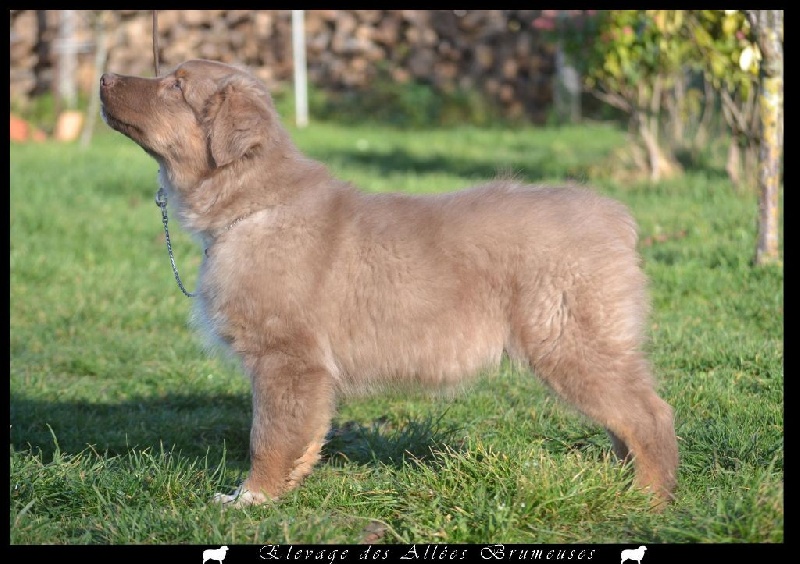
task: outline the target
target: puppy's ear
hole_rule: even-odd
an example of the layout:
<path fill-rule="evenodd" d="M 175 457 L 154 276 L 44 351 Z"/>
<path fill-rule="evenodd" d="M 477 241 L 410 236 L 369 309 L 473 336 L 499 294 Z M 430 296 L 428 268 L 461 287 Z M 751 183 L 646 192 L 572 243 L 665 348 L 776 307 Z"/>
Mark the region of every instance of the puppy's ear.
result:
<path fill-rule="evenodd" d="M 261 94 L 244 84 L 229 82 L 213 96 L 207 108 L 205 120 L 210 152 L 217 167 L 224 166 L 241 158 L 264 141 L 267 133 L 266 128 L 269 118 L 269 112 Z"/>

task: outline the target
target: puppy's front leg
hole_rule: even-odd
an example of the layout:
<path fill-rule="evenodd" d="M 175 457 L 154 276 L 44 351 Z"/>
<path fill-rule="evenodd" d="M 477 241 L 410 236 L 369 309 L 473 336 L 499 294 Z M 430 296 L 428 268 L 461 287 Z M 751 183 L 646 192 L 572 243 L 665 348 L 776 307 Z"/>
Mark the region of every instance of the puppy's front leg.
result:
<path fill-rule="evenodd" d="M 332 376 L 326 369 L 308 359 L 279 352 L 272 352 L 267 355 L 251 359 L 245 363 L 251 375 L 252 385 L 253 417 L 250 441 L 251 468 L 248 476 L 240 488 L 232 495 L 216 494 L 215 500 L 222 503 L 232 503 L 237 506 L 263 503 L 268 498 L 274 499 L 298 485 L 310 472 L 317 461 L 333 415 L 334 401 Z"/>

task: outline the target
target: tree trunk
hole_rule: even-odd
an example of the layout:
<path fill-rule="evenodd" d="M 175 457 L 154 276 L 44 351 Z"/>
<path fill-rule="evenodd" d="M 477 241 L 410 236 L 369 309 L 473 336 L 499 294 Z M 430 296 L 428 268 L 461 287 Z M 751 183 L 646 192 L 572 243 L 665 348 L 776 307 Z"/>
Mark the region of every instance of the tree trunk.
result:
<path fill-rule="evenodd" d="M 756 265 L 780 264 L 779 245 L 779 200 L 781 177 L 781 159 L 783 144 L 783 48 L 782 44 L 783 10 L 747 10 L 747 17 L 756 34 L 758 46 L 762 54 L 760 73 L 759 113 L 761 124 L 761 140 L 759 154 L 758 176 L 759 192 L 759 228 L 755 259 Z"/>
<path fill-rule="evenodd" d="M 650 180 L 655 183 L 661 178 L 662 162 L 662 153 L 658 144 L 657 138 L 649 128 L 649 120 L 638 117 L 638 129 L 639 135 L 643 142 L 648 158 L 648 167 L 650 171 Z"/>
<path fill-rule="evenodd" d="M 731 182 L 737 189 L 741 189 L 741 154 L 737 139 L 735 135 L 733 135 L 729 146 L 726 167 L 726 171 Z"/>
<path fill-rule="evenodd" d="M 573 124 L 581 122 L 581 106 L 582 80 L 579 72 L 563 49 L 563 42 L 560 36 L 557 44 L 555 60 L 556 68 L 556 91 L 555 103 L 556 111 L 560 121 Z"/>
<path fill-rule="evenodd" d="M 686 91 L 686 78 L 682 70 L 676 73 L 671 96 L 669 98 L 670 102 L 669 109 L 672 141 L 672 145 L 676 147 L 684 147 L 685 104 L 686 105 L 685 97 Z"/>
<path fill-rule="evenodd" d="M 659 141 L 659 120 L 661 109 L 662 77 L 656 77 L 651 93 L 644 85 L 639 85 L 638 92 L 638 106 L 634 111 L 633 118 L 637 131 L 646 151 L 651 182 L 655 182 L 672 176 L 682 169 L 670 149 L 664 150 Z"/>
<path fill-rule="evenodd" d="M 701 116 L 692 140 L 692 147 L 696 149 L 706 145 L 711 134 L 712 120 L 715 114 L 715 110 L 717 95 L 715 89 L 706 76 L 703 77 L 704 85 L 704 102 Z"/>

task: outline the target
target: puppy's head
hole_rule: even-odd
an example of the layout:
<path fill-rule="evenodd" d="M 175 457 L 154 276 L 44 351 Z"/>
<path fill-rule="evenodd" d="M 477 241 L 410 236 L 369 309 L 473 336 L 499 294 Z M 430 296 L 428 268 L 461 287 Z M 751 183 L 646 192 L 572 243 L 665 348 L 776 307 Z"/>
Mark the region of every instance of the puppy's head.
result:
<path fill-rule="evenodd" d="M 152 79 L 106 73 L 100 79 L 100 91 L 103 118 L 109 126 L 129 137 L 176 176 L 206 176 L 216 169 L 227 166 L 267 147 L 277 133 L 269 133 L 278 126 L 278 118 L 266 87 L 251 75 L 233 66 L 206 60 L 190 60 L 180 65 L 170 74 Z"/>

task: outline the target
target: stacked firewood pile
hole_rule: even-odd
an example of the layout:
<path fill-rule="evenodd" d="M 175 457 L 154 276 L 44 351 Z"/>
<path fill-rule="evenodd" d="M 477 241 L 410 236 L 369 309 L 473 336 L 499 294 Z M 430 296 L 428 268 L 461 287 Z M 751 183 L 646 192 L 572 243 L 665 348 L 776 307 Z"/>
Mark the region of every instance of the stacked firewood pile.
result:
<path fill-rule="evenodd" d="M 501 106 L 506 116 L 542 120 L 551 103 L 554 74 L 554 46 L 530 26 L 538 10 L 308 10 L 305 15 L 308 80 L 321 90 L 368 89 L 379 71 L 399 83 L 422 81 L 445 93 L 458 88 L 477 89 Z M 246 65 L 275 89 L 292 82 L 291 10 L 164 10 L 158 12 L 160 57 L 163 70 L 188 58 L 205 58 Z M 153 75 L 151 10 L 120 10 L 103 12 L 79 11 L 72 43 L 78 54 L 77 81 L 82 92 L 96 87 L 94 52 L 101 40 L 107 49 L 106 69 L 125 74 Z M 31 96 L 51 87 L 62 42 L 57 39 L 59 11 L 11 10 L 11 98 Z"/>

